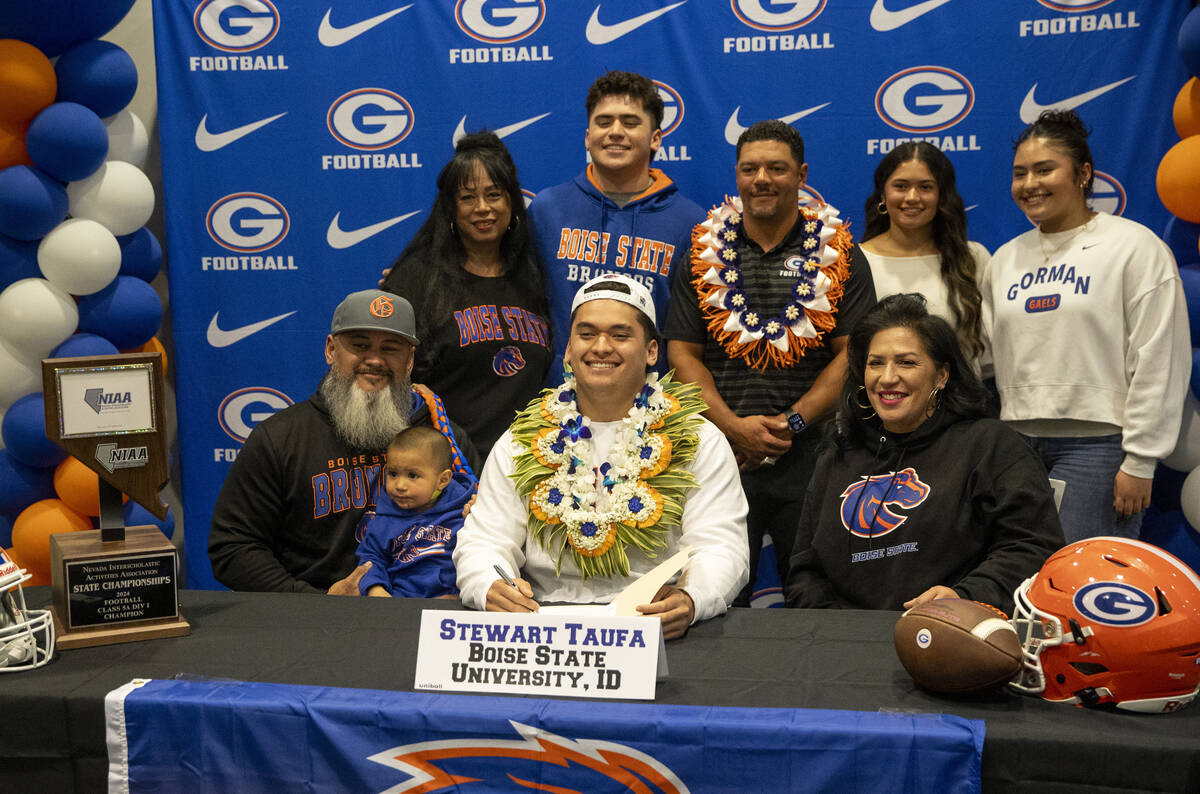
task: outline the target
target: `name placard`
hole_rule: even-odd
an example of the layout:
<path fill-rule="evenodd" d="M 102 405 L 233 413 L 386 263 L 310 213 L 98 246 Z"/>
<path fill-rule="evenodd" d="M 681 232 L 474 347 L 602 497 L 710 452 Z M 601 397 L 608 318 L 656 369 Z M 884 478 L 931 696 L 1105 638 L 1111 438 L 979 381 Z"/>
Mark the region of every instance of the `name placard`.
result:
<path fill-rule="evenodd" d="M 414 688 L 432 690 L 653 700 L 662 642 L 660 619 L 645 617 L 577 616 L 425 610 L 422 614 Z"/>

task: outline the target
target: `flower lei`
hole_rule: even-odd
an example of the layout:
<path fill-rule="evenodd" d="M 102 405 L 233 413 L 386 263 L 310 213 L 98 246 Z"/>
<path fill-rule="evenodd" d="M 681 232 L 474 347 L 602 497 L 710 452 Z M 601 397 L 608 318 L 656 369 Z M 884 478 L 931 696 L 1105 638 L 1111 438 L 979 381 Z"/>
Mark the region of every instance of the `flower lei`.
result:
<path fill-rule="evenodd" d="M 835 315 L 849 271 L 848 260 L 852 239 L 836 209 L 827 204 L 801 199 L 799 208 L 804 220 L 803 256 L 789 257 L 784 266 L 797 270 L 790 301 L 772 317 L 760 307 L 752 306 L 743 288 L 740 247 L 744 234 L 741 199 L 727 197 L 725 203 L 711 210 L 706 220 L 693 229 L 692 280 L 697 290 L 701 312 L 711 333 L 731 358 L 741 358 L 756 369 L 793 367 L 809 348 L 821 345 L 823 333 L 835 327 Z"/>
<path fill-rule="evenodd" d="M 560 572 L 564 556 L 573 560 L 584 578 L 629 576 L 630 566 L 626 551 L 631 545 L 650 557 L 666 546 L 668 530 L 681 524 L 685 493 L 699 484 L 687 468 L 697 452 L 700 412 L 706 409 L 698 385 L 673 382 L 669 374 L 660 380 L 651 373 L 616 433 L 607 461 L 595 469 L 588 468 L 592 435 L 589 420 L 578 412 L 574 376 L 568 371 L 566 381 L 558 388 L 545 391 L 521 412 L 511 427 L 512 438 L 524 450 L 516 456 L 512 478 L 518 493 L 528 504 L 528 525 L 533 538 L 556 559 L 556 572 Z"/>

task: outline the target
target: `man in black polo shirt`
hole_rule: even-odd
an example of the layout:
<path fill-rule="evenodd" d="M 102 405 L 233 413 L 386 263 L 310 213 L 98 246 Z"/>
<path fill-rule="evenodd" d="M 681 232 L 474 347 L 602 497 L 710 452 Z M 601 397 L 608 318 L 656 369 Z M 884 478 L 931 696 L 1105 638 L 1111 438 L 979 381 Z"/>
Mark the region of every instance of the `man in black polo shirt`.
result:
<path fill-rule="evenodd" d="M 832 207 L 798 196 L 807 174 L 801 136 L 789 125 L 774 120 L 755 123 L 738 139 L 736 175 L 739 197 L 712 211 L 700 228 L 689 268 L 680 268 L 673 274 L 671 303 L 665 327 L 670 362 L 680 380 L 698 382 L 709 408 L 704 415 L 721 429 L 733 448 L 742 471 L 742 483 L 750 506 L 748 525 L 751 556 L 750 582 L 734 604 L 749 605 L 764 533 L 771 533 L 781 582 L 785 580 L 796 527 L 821 436 L 820 423 L 832 414 L 845 376 L 845 341 L 855 322 L 876 302 L 869 266 Z"/>

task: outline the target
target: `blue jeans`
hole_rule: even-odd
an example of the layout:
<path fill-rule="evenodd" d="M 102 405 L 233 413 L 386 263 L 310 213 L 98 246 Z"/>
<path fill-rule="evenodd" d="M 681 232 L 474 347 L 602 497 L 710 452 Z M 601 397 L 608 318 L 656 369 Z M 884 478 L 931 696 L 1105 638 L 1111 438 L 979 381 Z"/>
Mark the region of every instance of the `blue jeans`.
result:
<path fill-rule="evenodd" d="M 1066 485 L 1059 511 L 1060 520 L 1067 543 L 1101 535 L 1134 538 L 1139 536 L 1143 515 L 1141 511 L 1126 518 L 1118 518 L 1114 509 L 1114 479 L 1124 457 L 1120 433 L 1108 436 L 1075 438 L 1023 436 L 1041 459 L 1050 477 L 1064 481 Z"/>

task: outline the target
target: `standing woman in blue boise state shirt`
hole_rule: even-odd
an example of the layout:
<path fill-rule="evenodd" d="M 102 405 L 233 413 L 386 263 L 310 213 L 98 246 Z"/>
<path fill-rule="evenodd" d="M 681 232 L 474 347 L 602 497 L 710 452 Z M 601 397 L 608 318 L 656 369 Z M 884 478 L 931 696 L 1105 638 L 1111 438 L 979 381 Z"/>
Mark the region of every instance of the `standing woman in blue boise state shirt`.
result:
<path fill-rule="evenodd" d="M 1048 556 L 1064 544 L 1045 470 L 1019 434 L 987 414 L 987 394 L 947 321 L 927 311 L 922 296 L 902 293 L 885 298 L 856 324 L 847 344 L 847 371 L 831 445 L 817 462 L 798 527 L 785 594 L 787 606 L 809 608 L 905 609 L 937 598 L 969 598 L 1012 612 L 1013 589 L 1040 569 Z"/>
<path fill-rule="evenodd" d="M 1173 256 L 1167 246 L 1145 227 L 1130 220 L 1095 211 L 1088 205 L 1094 178 L 1093 160 L 1087 141 L 1089 132 L 1074 111 L 1046 111 L 1017 138 L 1012 173 L 1012 196 L 1017 205 L 1036 226 L 1000 247 L 990 261 L 983 283 L 987 337 L 1001 401 L 1001 418 L 1024 435 L 1041 457 L 1051 477 L 1066 482 L 1059 513 L 1068 543 L 1096 535 L 1138 537 L 1143 510 L 1149 505 L 1155 465 L 1175 448 L 1191 365 L 1191 350 L 1185 301 Z"/>
<path fill-rule="evenodd" d="M 963 201 L 957 191 L 955 171 L 949 157 L 928 142 L 909 142 L 900 144 L 881 159 L 874 173 L 874 188 L 865 205 L 865 230 L 860 247 L 869 261 L 877 297 L 914 292 L 924 295 L 930 312 L 946 319 L 956 330 L 968 359 L 974 361 L 982 352 L 981 295 L 977 282 L 990 255 L 985 247 L 967 239 L 967 220 Z"/>
<path fill-rule="evenodd" d="M 533 254 L 530 231 L 515 164 L 501 139 L 487 131 L 466 135 L 457 143 L 455 154 L 438 175 L 438 191 L 428 218 L 386 276 L 381 287 L 408 298 L 416 313 L 418 346 L 411 380 L 425 384 L 442 398 L 450 417 L 464 428 L 483 458 L 520 410 L 540 391 L 551 357 L 545 277 Z"/>

